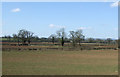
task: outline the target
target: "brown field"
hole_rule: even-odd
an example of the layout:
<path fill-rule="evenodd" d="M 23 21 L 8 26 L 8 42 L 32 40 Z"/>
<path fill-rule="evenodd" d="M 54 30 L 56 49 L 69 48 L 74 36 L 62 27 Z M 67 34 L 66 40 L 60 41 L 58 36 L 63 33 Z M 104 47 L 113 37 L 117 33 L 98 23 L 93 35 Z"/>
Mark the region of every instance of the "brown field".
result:
<path fill-rule="evenodd" d="M 63 47 L 56 43 L 53 45 L 52 43 L 44 42 L 34 42 L 30 43 L 33 45 L 23 46 L 18 46 L 16 42 L 12 42 L 8 43 L 9 42 L 4 42 L 2 43 L 2 47 L 3 53 L 2 51 L 3 67 L 2 69 L 3 75 L 117 75 L 118 73 L 118 45 L 114 44 L 106 44 L 88 43 L 81 43 L 81 46 L 77 45 L 78 46 L 74 47 L 69 43 L 65 43 L 65 46 Z"/>
<path fill-rule="evenodd" d="M 63 51 L 57 50 L 58 51 L 53 50 L 55 51 L 22 51 L 24 52 L 16 51 L 4 51 L 2 55 L 3 55 L 3 75 L 117 75 L 118 73 L 118 50 L 94 50 L 72 51 L 67 51 L 61 50 Z"/>

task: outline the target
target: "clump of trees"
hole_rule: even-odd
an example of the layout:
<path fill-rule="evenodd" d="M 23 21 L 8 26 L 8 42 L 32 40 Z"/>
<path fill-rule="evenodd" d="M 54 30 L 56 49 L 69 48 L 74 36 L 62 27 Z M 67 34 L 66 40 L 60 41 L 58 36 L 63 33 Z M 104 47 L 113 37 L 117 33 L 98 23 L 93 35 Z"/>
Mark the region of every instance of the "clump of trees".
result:
<path fill-rule="evenodd" d="M 119 44 L 119 48 L 120 46 L 119 42 L 120 43 L 118 40 L 114 40 L 110 38 L 104 39 L 87 38 L 85 40 L 85 36 L 84 36 L 82 31 L 81 29 L 74 31 L 69 31 L 69 37 L 66 36 L 66 33 L 64 28 L 62 28 L 55 33 L 57 34 L 53 34 L 48 37 L 49 38 L 43 38 L 45 37 L 40 38 L 37 36 L 35 36 L 33 32 L 23 29 L 19 30 L 17 34 L 13 34 L 12 36 L 8 35 L 9 36 L 4 36 L 5 39 L 6 37 L 8 42 L 15 41 L 13 42 L 18 42 L 18 45 L 31 45 L 31 43 L 32 41 L 37 42 L 51 42 L 56 45 L 57 42 L 57 46 L 59 42 L 59 45 L 64 46 L 65 42 L 68 43 L 72 43 L 72 47 L 73 46 L 75 47 L 76 45 L 81 46 L 81 43 L 100 43 L 109 44 L 113 44 L 117 43 Z"/>
<path fill-rule="evenodd" d="M 53 45 L 55 41 L 57 41 L 62 45 L 60 46 L 64 46 L 65 41 L 66 37 L 65 29 L 63 28 L 62 28 L 55 33 L 57 34 L 53 34 L 49 36 L 50 40 L 51 38 Z"/>
<path fill-rule="evenodd" d="M 82 30 L 80 29 L 76 31 L 70 31 L 70 38 L 73 45 L 74 47 L 78 42 L 80 47 L 81 45 L 80 44 L 85 38 L 86 37 L 82 34 Z"/>
<path fill-rule="evenodd" d="M 20 41 L 22 42 L 22 45 L 27 45 L 31 43 L 31 38 L 32 40 L 33 36 L 34 33 L 30 31 L 28 31 L 24 29 L 20 30 L 19 30 L 18 34 L 13 34 L 13 38 L 15 42 L 16 40 L 18 42 L 18 46 Z"/>
<path fill-rule="evenodd" d="M 31 41 L 31 39 L 33 36 L 33 32 L 31 32 L 23 29 L 21 30 L 20 30 L 18 34 L 18 38 L 22 40 L 22 44 L 26 44 L 27 41 L 29 45 Z"/>
<path fill-rule="evenodd" d="M 62 28 L 56 32 L 56 36 L 55 34 L 50 35 L 49 38 L 51 38 L 53 45 L 55 41 L 55 39 L 59 39 L 58 40 L 62 47 L 63 46 L 64 46 L 65 41 L 66 42 L 70 42 L 71 41 L 73 46 L 74 46 L 78 43 L 80 47 L 80 43 L 85 39 L 85 36 L 83 34 L 81 29 L 76 31 L 70 31 L 70 35 L 69 33 L 70 38 L 68 38 L 66 37 L 66 33 L 64 28 Z"/>

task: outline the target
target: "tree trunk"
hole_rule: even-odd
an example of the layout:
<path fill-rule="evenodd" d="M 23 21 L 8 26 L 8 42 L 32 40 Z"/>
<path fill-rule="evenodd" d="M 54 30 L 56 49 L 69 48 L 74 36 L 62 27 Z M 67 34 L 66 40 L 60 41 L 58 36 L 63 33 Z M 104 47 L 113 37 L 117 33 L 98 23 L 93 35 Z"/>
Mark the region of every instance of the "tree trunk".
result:
<path fill-rule="evenodd" d="M 31 41 L 29 40 L 28 40 L 28 41 L 29 46 Z"/>
<path fill-rule="evenodd" d="M 62 41 L 61 42 L 63 47 L 64 45 L 64 38 L 62 36 Z"/>

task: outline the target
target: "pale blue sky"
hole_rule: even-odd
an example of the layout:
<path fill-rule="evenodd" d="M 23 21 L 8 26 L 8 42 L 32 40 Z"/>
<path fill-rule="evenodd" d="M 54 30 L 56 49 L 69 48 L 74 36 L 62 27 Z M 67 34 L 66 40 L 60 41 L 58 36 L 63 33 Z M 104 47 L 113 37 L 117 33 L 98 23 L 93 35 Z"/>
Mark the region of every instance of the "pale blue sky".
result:
<path fill-rule="evenodd" d="M 47 37 L 51 35 L 49 34 L 55 34 L 57 30 L 58 30 L 63 27 L 65 28 L 65 32 L 66 31 L 68 35 L 70 33 L 68 32 L 72 30 L 83 29 L 83 33 L 86 37 L 87 38 L 91 37 L 96 38 L 118 38 L 118 7 L 114 7 L 110 5 L 114 4 L 110 2 L 43 2 L 3 2 L 2 5 L 2 11 L 3 25 L 2 29 L 3 31 L 2 35 L 13 35 L 11 34 L 16 33 L 21 29 L 25 29 L 29 30 L 33 32 L 40 37 Z"/>

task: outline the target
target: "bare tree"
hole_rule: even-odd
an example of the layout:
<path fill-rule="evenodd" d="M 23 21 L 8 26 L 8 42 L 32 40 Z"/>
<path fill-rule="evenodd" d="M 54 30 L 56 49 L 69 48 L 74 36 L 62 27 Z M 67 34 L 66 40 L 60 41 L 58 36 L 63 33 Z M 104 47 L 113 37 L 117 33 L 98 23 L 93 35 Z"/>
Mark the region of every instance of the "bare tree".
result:
<path fill-rule="evenodd" d="M 65 31 L 63 27 L 62 30 L 61 28 L 58 32 L 57 30 L 57 35 L 60 41 L 62 46 L 64 46 L 65 39 L 64 41 L 65 37 Z"/>
<path fill-rule="evenodd" d="M 81 28 L 80 30 L 74 31 L 70 31 L 70 38 L 72 41 L 73 46 L 75 46 L 77 42 L 78 42 L 80 46 L 81 41 L 83 41 L 85 37 L 82 33 L 82 32 Z"/>
<path fill-rule="evenodd" d="M 82 30 L 80 29 L 75 32 L 76 40 L 79 44 L 80 46 L 81 41 L 84 40 L 85 36 L 82 34 Z"/>
<path fill-rule="evenodd" d="M 53 45 L 54 44 L 56 36 L 57 35 L 53 34 L 48 37 L 52 40 Z"/>
<path fill-rule="evenodd" d="M 76 41 L 75 31 L 70 31 L 70 39 L 73 41 L 71 41 L 73 45 L 74 47 L 76 43 L 75 39 Z"/>
<path fill-rule="evenodd" d="M 22 44 L 25 44 L 27 40 L 27 34 L 26 30 L 22 29 L 21 31 L 20 29 L 18 34 L 21 40 L 22 40 Z"/>
<path fill-rule="evenodd" d="M 32 38 L 34 33 L 29 31 L 26 31 L 27 35 L 27 40 L 29 45 L 31 41 L 31 37 Z"/>
<path fill-rule="evenodd" d="M 18 33 L 19 37 L 22 41 L 23 46 L 25 44 L 26 44 L 27 41 L 29 45 L 31 41 L 31 39 L 33 36 L 33 32 L 31 32 L 23 29 L 18 31 L 20 32 Z"/>
<path fill-rule="evenodd" d="M 14 34 L 12 35 L 15 42 L 16 42 L 17 38 L 17 34 Z"/>

